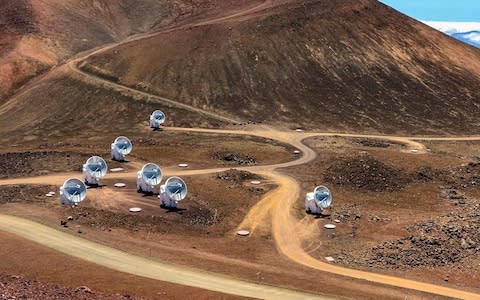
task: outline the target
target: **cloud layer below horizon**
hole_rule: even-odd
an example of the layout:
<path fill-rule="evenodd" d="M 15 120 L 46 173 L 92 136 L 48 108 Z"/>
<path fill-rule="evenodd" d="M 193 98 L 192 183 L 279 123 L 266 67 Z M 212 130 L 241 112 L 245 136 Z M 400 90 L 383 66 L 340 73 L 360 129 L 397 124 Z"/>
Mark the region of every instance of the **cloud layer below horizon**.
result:
<path fill-rule="evenodd" d="M 431 27 L 432 27 L 464 42 L 474 46 L 480 49 L 480 22 L 450 22 L 428 21 L 421 21 L 424 23 Z"/>

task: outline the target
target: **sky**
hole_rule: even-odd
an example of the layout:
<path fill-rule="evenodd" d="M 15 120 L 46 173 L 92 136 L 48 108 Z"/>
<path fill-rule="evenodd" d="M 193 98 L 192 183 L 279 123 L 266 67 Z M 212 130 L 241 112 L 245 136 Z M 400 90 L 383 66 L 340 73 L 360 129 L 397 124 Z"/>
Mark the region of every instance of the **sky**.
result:
<path fill-rule="evenodd" d="M 428 21 L 457 22 L 480 22 L 480 0 L 379 0 L 382 2 L 394 8 L 399 11 L 416 19 Z"/>

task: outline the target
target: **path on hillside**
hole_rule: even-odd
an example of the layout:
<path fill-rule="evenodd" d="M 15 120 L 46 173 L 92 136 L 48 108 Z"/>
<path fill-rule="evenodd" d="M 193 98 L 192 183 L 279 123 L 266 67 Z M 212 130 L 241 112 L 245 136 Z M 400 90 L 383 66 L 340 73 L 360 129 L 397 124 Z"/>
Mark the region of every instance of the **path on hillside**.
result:
<path fill-rule="evenodd" d="M 273 235 L 279 251 L 290 259 L 300 264 L 322 271 L 382 284 L 458 298 L 480 299 L 480 295 L 464 291 L 411 280 L 351 269 L 341 267 L 316 260 L 302 249 L 300 234 L 296 230 L 301 230 L 291 208 L 301 195 L 299 183 L 294 179 L 281 173 L 276 169 L 304 164 L 316 158 L 316 152 L 302 143 L 304 139 L 317 136 L 334 136 L 367 138 L 387 140 L 406 144 L 411 150 L 415 149 L 422 153 L 427 149 L 418 140 L 447 141 L 480 140 L 480 137 L 407 137 L 338 133 L 302 133 L 284 132 L 261 126 L 252 131 L 213 130 L 199 129 L 185 129 L 173 128 L 168 130 L 176 130 L 217 133 L 222 134 L 252 135 L 277 140 L 295 147 L 302 151 L 304 155 L 293 161 L 275 165 L 238 168 L 259 174 L 274 180 L 278 188 L 270 192 L 250 210 L 240 226 L 251 229 L 253 233 L 258 226 L 266 222 L 271 222 Z M 263 298 L 274 297 L 275 299 L 299 297 L 303 298 L 312 296 L 282 289 L 256 285 L 192 269 L 155 262 L 75 237 L 30 221 L 12 217 L 0 215 L 0 229 L 14 233 L 25 238 L 77 257 L 124 272 L 161 280 L 239 295 Z M 172 100 L 128 87 L 80 70 L 78 64 L 93 55 L 105 52 L 121 45 L 148 38 L 161 34 L 191 27 L 208 25 L 246 17 L 259 12 L 271 6 L 271 0 L 230 15 L 171 28 L 157 32 L 133 36 L 121 42 L 111 44 L 79 54 L 61 66 L 34 80 L 0 108 L 0 114 L 15 105 L 15 99 L 20 95 L 27 92 L 43 80 L 54 74 L 69 69 L 93 84 L 103 84 L 115 90 L 125 91 L 160 102 L 166 103 L 220 120 L 233 123 L 241 123 L 235 118 L 204 110 Z M 65 178 L 81 174 L 73 173 L 66 173 L 40 177 L 11 179 L 0 181 L 0 185 L 23 184 L 61 184 Z M 222 171 L 229 168 L 217 168 L 201 170 L 165 170 L 166 175 L 196 175 Z M 109 174 L 110 178 L 136 177 L 136 171 L 117 174 Z"/>
<path fill-rule="evenodd" d="M 85 60 L 94 55 L 100 54 L 117 47 L 130 43 L 146 39 L 170 32 L 202 26 L 216 24 L 234 20 L 243 17 L 252 16 L 273 6 L 273 0 L 266 0 L 255 6 L 247 8 L 226 16 L 214 17 L 204 20 L 200 20 L 190 24 L 170 25 L 165 29 L 159 31 L 136 34 L 129 37 L 121 41 L 107 44 L 78 53 L 60 65 L 52 68 L 51 70 L 31 80 L 17 91 L 10 99 L 0 106 L 0 114 L 4 113 L 14 106 L 17 98 L 33 89 L 43 81 L 52 77 L 68 68 L 89 78 L 93 78 L 96 82 L 103 82 L 111 87 L 115 87 L 124 91 L 134 91 L 139 94 L 150 99 L 155 99 L 166 102 L 175 106 L 215 118 L 216 119 L 233 123 L 240 123 L 240 121 L 223 115 L 216 114 L 191 106 L 185 105 L 177 101 L 131 89 L 125 86 L 115 84 L 95 75 L 84 72 L 77 67 L 78 63 Z"/>

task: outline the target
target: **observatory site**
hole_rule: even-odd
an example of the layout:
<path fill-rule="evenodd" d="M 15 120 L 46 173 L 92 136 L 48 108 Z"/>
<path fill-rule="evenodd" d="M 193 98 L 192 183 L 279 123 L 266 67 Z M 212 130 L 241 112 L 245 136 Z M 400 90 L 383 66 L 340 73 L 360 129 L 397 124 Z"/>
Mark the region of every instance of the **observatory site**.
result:
<path fill-rule="evenodd" d="M 480 49 L 441 32 L 376 0 L 1 0 L 0 5 L 0 259 L 0 299 L 469 299 L 480 299 Z"/>

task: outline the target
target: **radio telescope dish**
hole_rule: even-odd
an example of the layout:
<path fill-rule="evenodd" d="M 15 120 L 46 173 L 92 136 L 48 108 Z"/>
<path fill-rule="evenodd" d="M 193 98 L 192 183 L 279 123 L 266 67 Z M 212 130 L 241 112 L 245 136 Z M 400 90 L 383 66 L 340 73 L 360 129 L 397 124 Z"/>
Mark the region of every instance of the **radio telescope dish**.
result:
<path fill-rule="evenodd" d="M 98 185 L 99 179 L 107 174 L 108 167 L 104 159 L 98 156 L 91 156 L 83 166 L 83 173 L 86 185 Z"/>
<path fill-rule="evenodd" d="M 162 124 L 164 123 L 166 118 L 164 113 L 162 111 L 158 110 L 157 110 L 153 112 L 150 117 L 150 127 L 155 129 L 159 129 Z"/>
<path fill-rule="evenodd" d="M 132 143 L 127 137 L 121 136 L 115 139 L 114 143 L 111 144 L 111 155 L 113 160 L 121 161 L 125 161 L 125 156 L 131 153 L 132 149 Z"/>
<path fill-rule="evenodd" d="M 163 178 L 163 173 L 158 165 L 152 163 L 148 163 L 143 166 L 142 170 L 137 173 L 137 190 L 140 192 L 149 193 L 153 193 L 154 187 L 160 184 Z"/>
<path fill-rule="evenodd" d="M 63 187 L 60 187 L 60 200 L 61 204 L 68 205 L 77 205 L 81 202 L 86 198 L 87 190 L 85 184 L 81 181 L 77 179 L 69 179 L 64 182 Z"/>
<path fill-rule="evenodd" d="M 315 188 L 314 193 L 314 198 L 317 205 L 323 209 L 330 207 L 330 206 L 332 202 L 332 197 L 331 193 L 329 189 L 323 186 L 319 186 Z"/>
<path fill-rule="evenodd" d="M 307 193 L 305 200 L 305 208 L 307 213 L 320 214 L 322 213 L 322 211 L 330 206 L 332 202 L 332 195 L 329 189 L 324 186 L 319 186 L 315 188 L 314 192 Z"/>
<path fill-rule="evenodd" d="M 178 203 L 186 198 L 187 194 L 187 186 L 185 182 L 181 178 L 177 177 L 170 177 L 165 184 L 160 187 L 160 192 L 159 199 L 160 197 L 161 206 L 169 208 L 176 208 Z"/>

